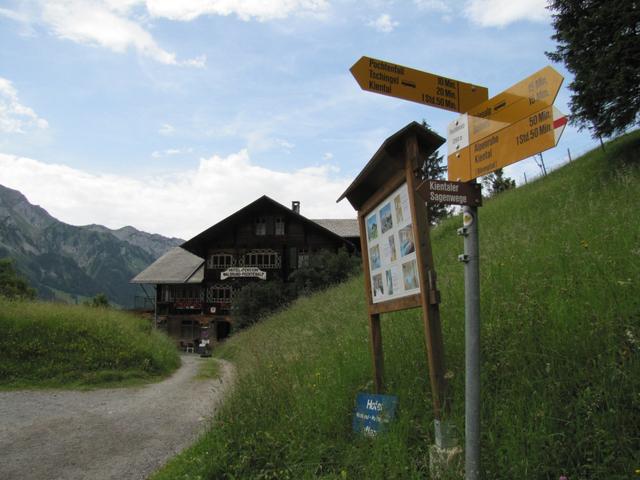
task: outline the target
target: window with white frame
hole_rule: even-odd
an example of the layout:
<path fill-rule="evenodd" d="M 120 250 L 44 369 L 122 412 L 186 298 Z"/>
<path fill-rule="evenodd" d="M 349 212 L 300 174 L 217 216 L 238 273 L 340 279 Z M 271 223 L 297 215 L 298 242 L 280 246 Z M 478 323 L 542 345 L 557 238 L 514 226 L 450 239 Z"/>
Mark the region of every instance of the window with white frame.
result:
<path fill-rule="evenodd" d="M 255 267 L 269 269 L 280 268 L 281 264 L 281 257 L 279 253 L 273 250 L 267 249 L 256 249 L 245 254 L 242 258 L 242 266 L 249 267 Z"/>
<path fill-rule="evenodd" d="M 211 285 L 207 290 L 207 302 L 212 303 L 231 303 L 232 298 L 233 294 L 233 290 L 232 286 L 228 285 Z"/>
<path fill-rule="evenodd" d="M 285 223 L 284 218 L 280 217 L 276 217 L 275 220 L 275 235 L 281 235 L 279 236 L 285 235 Z"/>
<path fill-rule="evenodd" d="M 262 217 L 258 217 L 255 221 L 255 234 L 258 236 L 262 236 L 266 235 L 266 218 Z"/>
<path fill-rule="evenodd" d="M 213 269 L 223 269 L 234 266 L 236 262 L 234 256 L 228 253 L 214 253 L 209 256 L 208 261 L 208 268 Z"/>

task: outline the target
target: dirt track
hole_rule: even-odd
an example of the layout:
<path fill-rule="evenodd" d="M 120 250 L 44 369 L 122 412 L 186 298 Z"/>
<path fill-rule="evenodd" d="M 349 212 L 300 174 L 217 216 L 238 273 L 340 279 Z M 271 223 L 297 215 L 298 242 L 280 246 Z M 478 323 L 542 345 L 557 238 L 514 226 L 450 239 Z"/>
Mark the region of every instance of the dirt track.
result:
<path fill-rule="evenodd" d="M 164 464 L 171 457 L 192 443 L 206 427 L 208 418 L 212 416 L 232 381 L 233 372 L 231 364 L 221 363 L 221 380 L 194 380 L 201 360 L 198 356 L 182 356 L 182 366 L 175 374 L 163 382 L 142 387 L 126 389 L 107 389 L 85 392 L 59 390 L 0 392 L 0 480 L 89 479 L 93 480 L 112 479 L 143 479 Z"/>

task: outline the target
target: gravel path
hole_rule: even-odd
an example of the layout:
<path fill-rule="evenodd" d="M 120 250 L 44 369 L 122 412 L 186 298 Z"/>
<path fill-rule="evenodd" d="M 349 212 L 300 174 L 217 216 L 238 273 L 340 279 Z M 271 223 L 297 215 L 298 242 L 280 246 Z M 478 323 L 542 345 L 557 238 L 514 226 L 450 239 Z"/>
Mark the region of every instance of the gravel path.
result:
<path fill-rule="evenodd" d="M 221 380 L 198 380 L 194 378 L 203 359 L 194 355 L 183 355 L 181 368 L 168 379 L 159 383 L 136 388 L 105 389 L 85 392 L 57 390 L 0 392 L 0 480 L 105 479 L 144 479 L 196 439 L 205 429 L 233 379 L 233 369 L 230 363 L 221 362 Z"/>

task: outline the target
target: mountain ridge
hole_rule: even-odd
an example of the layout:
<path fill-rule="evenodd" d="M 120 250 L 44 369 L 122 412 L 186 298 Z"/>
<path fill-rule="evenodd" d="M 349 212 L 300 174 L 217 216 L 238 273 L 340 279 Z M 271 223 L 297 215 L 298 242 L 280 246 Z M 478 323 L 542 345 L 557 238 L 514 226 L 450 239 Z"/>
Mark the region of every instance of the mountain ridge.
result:
<path fill-rule="evenodd" d="M 144 232 L 128 226 L 115 230 L 96 224 L 76 226 L 59 221 L 40 206 L 31 204 L 25 195 L 16 190 L 0 185 L 0 257 L 8 257 L 14 260 L 18 269 L 38 292 L 40 298 L 49 300 L 76 301 L 104 292 L 112 303 L 126 307 L 134 306 L 134 296 L 138 291 L 137 286 L 129 284 L 129 280 L 171 248 L 181 244 L 183 240 Z"/>

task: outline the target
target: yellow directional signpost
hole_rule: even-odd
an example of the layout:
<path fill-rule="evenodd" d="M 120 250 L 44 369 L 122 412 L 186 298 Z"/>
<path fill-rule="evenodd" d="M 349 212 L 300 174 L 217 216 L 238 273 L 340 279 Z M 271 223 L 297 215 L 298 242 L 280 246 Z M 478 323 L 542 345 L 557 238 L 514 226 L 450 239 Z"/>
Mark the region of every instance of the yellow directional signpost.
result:
<path fill-rule="evenodd" d="M 546 67 L 488 100 L 487 89 L 394 64 L 362 56 L 350 70 L 362 89 L 462 113 L 448 128 L 448 182 L 427 179 L 418 186 L 408 162 L 406 169 L 406 182 L 413 207 L 424 209 L 424 201 L 415 201 L 415 192 L 429 203 L 463 204 L 463 226 L 457 233 L 464 237 L 464 253 L 458 257 L 465 266 L 465 479 L 476 480 L 480 479 L 480 308 L 478 207 L 481 203 L 480 186 L 473 179 L 556 146 L 568 120 L 553 104 L 564 78 L 551 67 Z M 445 387 L 432 379 L 436 422 L 436 444 L 430 452 L 432 461 L 447 466 L 455 450 L 449 442 L 448 423 L 440 420 L 441 401 L 438 394 Z M 432 315 L 423 297 L 425 322 L 433 322 L 430 317 L 437 318 L 435 341 L 428 341 L 437 355 L 429 358 L 430 369 L 444 369 L 443 349 L 439 326 L 439 309 L 430 308 L 437 314 Z M 423 255 L 428 278 L 435 280 L 435 272 L 431 258 L 428 226 L 415 221 L 419 243 L 428 255 Z M 372 208 L 372 199 L 382 200 L 392 191 L 385 187 L 373 195 L 365 204 Z M 380 342 L 379 317 L 375 317 L 378 333 L 371 326 L 373 350 Z M 391 155 L 387 153 L 379 164 L 389 168 Z M 374 177 L 372 169 L 367 165 L 356 181 L 365 174 Z M 395 179 L 386 172 L 375 176 L 378 182 L 386 178 Z M 393 306 L 408 308 L 407 298 Z M 415 160 L 415 150 L 405 149 L 412 154 L 406 157 Z M 363 239 L 363 258 L 369 258 Z M 379 215 L 392 205 L 384 203 Z M 443 403 L 443 412 L 448 414 L 448 404 Z M 380 274 L 380 294 L 384 286 Z M 373 310 L 377 314 L 392 310 Z M 426 218 L 424 212 L 414 218 Z M 362 218 L 360 232 L 365 232 Z M 437 308 L 437 295 L 432 295 Z"/>
<path fill-rule="evenodd" d="M 567 122 L 566 116 L 553 106 L 549 106 L 467 146 L 448 156 L 448 180 L 466 182 L 482 176 L 556 146 Z"/>
<path fill-rule="evenodd" d="M 556 71 L 548 66 L 519 82 L 498 95 L 474 107 L 448 126 L 448 180 L 468 181 L 555 146 L 559 137 L 556 126 L 565 124 L 564 115 L 551 109 L 564 78 Z"/>
<path fill-rule="evenodd" d="M 363 56 L 351 67 L 350 71 L 360 86 L 364 90 L 399 98 L 448 110 L 462 113 L 483 102 L 489 97 L 487 88 L 436 75 L 380 60 Z"/>

